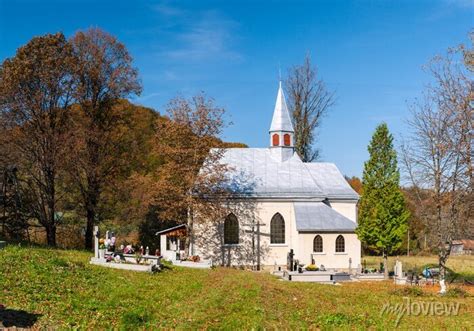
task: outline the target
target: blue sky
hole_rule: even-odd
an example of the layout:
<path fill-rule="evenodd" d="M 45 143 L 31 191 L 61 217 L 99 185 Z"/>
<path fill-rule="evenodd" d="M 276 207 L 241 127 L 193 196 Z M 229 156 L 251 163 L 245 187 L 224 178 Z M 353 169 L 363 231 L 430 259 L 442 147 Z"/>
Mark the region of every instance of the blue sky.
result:
<path fill-rule="evenodd" d="M 218 105 L 225 107 L 233 125 L 226 130 L 224 140 L 244 142 L 252 147 L 264 147 L 268 145 L 268 133 L 278 85 L 278 69 L 280 64 L 284 75 L 288 67 L 302 62 L 306 52 L 310 53 L 328 87 L 336 92 L 337 103 L 324 120 L 319 136 L 318 145 L 322 150 L 322 160 L 336 163 L 344 174 L 360 176 L 368 155 L 366 148 L 375 127 L 380 122 L 385 121 L 397 139 L 405 132 L 405 121 L 408 115 L 407 104 L 420 94 L 429 77 L 423 73 L 422 67 L 432 56 L 443 53 L 448 47 L 468 42 L 468 31 L 474 27 L 474 0 L 404 1 L 183 1 L 176 2 L 146 1 L 17 1 L 0 0 L 0 60 L 14 55 L 17 48 L 34 36 L 59 31 L 71 36 L 75 31 L 92 27 L 99 27 L 118 37 L 128 48 L 139 70 L 144 89 L 142 95 L 133 101 L 163 112 L 168 101 L 178 93 L 187 96 L 203 91 L 215 98 Z"/>

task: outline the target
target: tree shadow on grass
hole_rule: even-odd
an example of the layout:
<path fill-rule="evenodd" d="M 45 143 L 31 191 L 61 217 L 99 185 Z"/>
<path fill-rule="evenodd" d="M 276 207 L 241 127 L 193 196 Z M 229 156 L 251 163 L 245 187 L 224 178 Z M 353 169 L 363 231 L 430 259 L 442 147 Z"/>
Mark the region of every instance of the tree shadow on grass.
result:
<path fill-rule="evenodd" d="M 41 315 L 27 312 L 22 310 L 6 309 L 0 309 L 0 329 L 3 327 L 9 328 L 7 327 L 27 328 L 33 326 Z"/>

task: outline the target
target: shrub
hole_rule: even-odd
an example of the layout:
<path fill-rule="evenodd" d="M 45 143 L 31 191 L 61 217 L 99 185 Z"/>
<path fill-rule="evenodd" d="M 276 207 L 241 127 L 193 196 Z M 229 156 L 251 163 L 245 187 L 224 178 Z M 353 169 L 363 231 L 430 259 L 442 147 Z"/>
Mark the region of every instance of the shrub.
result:
<path fill-rule="evenodd" d="M 312 264 L 308 265 L 304 268 L 308 271 L 318 271 L 319 269 L 316 265 Z"/>

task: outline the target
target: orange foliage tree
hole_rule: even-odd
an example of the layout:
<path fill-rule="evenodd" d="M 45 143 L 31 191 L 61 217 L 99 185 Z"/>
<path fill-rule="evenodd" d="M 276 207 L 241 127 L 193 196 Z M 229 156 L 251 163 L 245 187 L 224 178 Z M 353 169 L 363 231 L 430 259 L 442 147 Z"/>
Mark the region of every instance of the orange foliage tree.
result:
<path fill-rule="evenodd" d="M 56 246 L 56 230 L 61 218 L 57 212 L 65 187 L 61 185 L 62 174 L 64 170 L 64 161 L 69 155 L 66 147 L 70 136 L 70 106 L 73 101 L 72 94 L 75 84 L 73 77 L 73 71 L 77 63 L 71 46 L 60 32 L 34 38 L 24 46 L 19 48 L 15 56 L 4 61 L 0 68 L 0 103 L 2 131 L 8 132 L 10 138 L 2 148 L 14 150 L 17 157 L 14 161 L 20 168 L 30 202 L 30 213 L 46 230 L 48 245 Z"/>

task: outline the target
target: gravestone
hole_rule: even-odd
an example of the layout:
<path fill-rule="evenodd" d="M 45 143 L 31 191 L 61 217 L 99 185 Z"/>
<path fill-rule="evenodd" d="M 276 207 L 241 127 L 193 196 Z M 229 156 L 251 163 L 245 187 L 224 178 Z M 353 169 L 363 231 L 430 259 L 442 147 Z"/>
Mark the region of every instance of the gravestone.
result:
<path fill-rule="evenodd" d="M 403 272 L 402 266 L 402 262 L 398 260 L 397 260 L 394 267 L 394 278 L 395 284 L 401 285 L 405 285 L 407 281 L 407 277 L 404 277 Z"/>
<path fill-rule="evenodd" d="M 290 249 L 290 251 L 287 256 L 287 268 L 289 271 L 293 271 L 294 269 L 294 254 L 293 249 Z"/>
<path fill-rule="evenodd" d="M 398 278 L 403 277 L 402 262 L 397 260 L 395 264 L 394 276 Z"/>
<path fill-rule="evenodd" d="M 99 238 L 100 234 L 99 231 L 98 226 L 94 226 L 93 234 L 94 238 L 94 254 L 95 258 L 99 259 Z"/>

